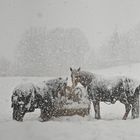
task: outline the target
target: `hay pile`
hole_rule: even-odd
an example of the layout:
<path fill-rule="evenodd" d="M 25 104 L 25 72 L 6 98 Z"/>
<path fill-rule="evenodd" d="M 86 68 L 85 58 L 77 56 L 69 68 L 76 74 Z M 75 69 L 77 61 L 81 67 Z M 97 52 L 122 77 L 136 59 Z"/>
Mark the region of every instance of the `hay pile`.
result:
<path fill-rule="evenodd" d="M 53 114 L 53 116 L 57 117 L 64 116 L 68 116 L 79 115 L 83 117 L 87 115 L 89 115 L 90 109 L 90 103 L 87 97 L 87 95 L 82 89 L 78 87 L 78 88 L 75 89 L 73 93 L 68 93 L 67 91 L 66 97 L 61 99 L 57 104 L 57 106 Z"/>

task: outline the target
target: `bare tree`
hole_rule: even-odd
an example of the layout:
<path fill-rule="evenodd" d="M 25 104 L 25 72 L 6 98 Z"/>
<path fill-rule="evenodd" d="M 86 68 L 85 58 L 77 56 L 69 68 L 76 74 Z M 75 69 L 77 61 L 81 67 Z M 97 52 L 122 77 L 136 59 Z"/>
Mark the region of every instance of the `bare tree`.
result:
<path fill-rule="evenodd" d="M 33 27 L 35 28 L 31 28 L 24 33 L 22 38 L 18 46 L 15 55 L 16 53 L 16 63 L 15 61 L 16 73 L 19 75 L 23 75 L 28 76 L 33 75 L 31 76 L 42 75 L 44 74 L 46 62 L 45 57 L 45 52 L 43 52 L 43 51 L 46 46 L 46 33 L 44 28 L 37 28 Z"/>
<path fill-rule="evenodd" d="M 69 69 L 70 66 L 74 66 L 78 67 L 84 65 L 84 58 L 87 51 L 89 47 L 88 42 L 83 32 L 76 28 L 67 29 L 59 28 L 54 29 L 47 32 L 44 28 L 39 28 L 35 27 L 37 28 L 31 28 L 25 32 L 17 48 L 16 53 L 16 60 L 15 64 L 17 69 L 16 71 L 16 75 L 37 76 L 45 76 L 43 75 L 50 76 L 62 75 L 66 74 Z"/>

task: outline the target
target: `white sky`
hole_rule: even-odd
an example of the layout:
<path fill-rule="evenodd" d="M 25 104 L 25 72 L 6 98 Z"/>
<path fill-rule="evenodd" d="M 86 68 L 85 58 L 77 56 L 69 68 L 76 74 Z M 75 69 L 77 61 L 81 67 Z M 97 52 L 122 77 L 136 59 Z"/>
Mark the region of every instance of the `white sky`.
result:
<path fill-rule="evenodd" d="M 23 33 L 27 29 L 31 26 L 46 26 L 47 29 L 58 27 L 77 27 L 81 29 L 86 35 L 89 41 L 90 45 L 96 48 L 99 47 L 102 42 L 107 39 L 116 27 L 121 32 L 128 30 L 140 22 L 140 0 L 0 0 L 0 56 L 4 55 L 9 58 L 12 58 L 14 50 L 17 45 L 19 40 L 20 40 Z"/>

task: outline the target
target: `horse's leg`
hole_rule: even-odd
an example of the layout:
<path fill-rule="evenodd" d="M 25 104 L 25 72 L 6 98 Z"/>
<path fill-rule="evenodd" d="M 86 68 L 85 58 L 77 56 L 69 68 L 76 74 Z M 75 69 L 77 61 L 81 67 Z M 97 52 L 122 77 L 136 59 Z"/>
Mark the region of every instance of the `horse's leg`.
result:
<path fill-rule="evenodd" d="M 98 101 L 93 101 L 93 103 L 95 114 L 95 119 L 100 119 L 101 118 L 100 113 L 100 102 Z"/>
<path fill-rule="evenodd" d="M 50 118 L 50 114 L 46 111 L 43 109 L 41 109 L 41 113 L 39 119 L 39 121 L 43 122 L 49 120 Z M 48 116 L 49 116 L 49 117 L 48 118 Z"/>
<path fill-rule="evenodd" d="M 17 110 L 13 108 L 13 114 L 12 115 L 14 121 L 16 119 L 17 111 Z"/>
<path fill-rule="evenodd" d="M 98 109 L 98 113 L 99 119 L 101 119 L 100 110 L 100 102 L 98 102 L 97 105 Z"/>
<path fill-rule="evenodd" d="M 135 95 L 134 100 L 132 104 L 132 119 L 138 118 L 139 116 L 139 95 Z"/>
<path fill-rule="evenodd" d="M 125 102 L 125 113 L 122 119 L 125 120 L 126 120 L 131 109 L 131 105 L 128 103 L 126 104 Z"/>
<path fill-rule="evenodd" d="M 131 102 L 130 104 L 126 95 L 126 93 L 123 93 L 120 97 L 120 102 L 125 105 L 125 113 L 122 119 L 125 120 L 126 120 L 131 109 Z"/>

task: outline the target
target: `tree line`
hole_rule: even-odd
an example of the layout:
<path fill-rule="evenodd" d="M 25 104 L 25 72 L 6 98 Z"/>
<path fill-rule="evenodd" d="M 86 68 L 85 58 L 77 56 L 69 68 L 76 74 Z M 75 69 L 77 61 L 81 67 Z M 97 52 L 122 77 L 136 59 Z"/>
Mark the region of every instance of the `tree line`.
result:
<path fill-rule="evenodd" d="M 0 58 L 0 76 L 53 76 L 66 75 L 69 71 L 69 67 L 81 67 L 84 69 L 92 69 L 108 67 L 123 64 L 127 64 L 131 63 L 140 62 L 140 54 L 139 56 L 140 48 L 140 25 L 138 25 L 127 32 L 120 33 L 116 30 L 114 31 L 108 40 L 101 45 L 98 53 L 95 53 L 94 46 L 90 46 L 87 38 L 84 33 L 78 28 L 56 28 L 51 30 L 47 30 L 43 27 L 32 27 L 26 30 L 21 37 L 21 39 L 16 47 L 15 51 L 15 55 L 14 62 L 10 62 L 10 61 L 3 57 Z"/>

